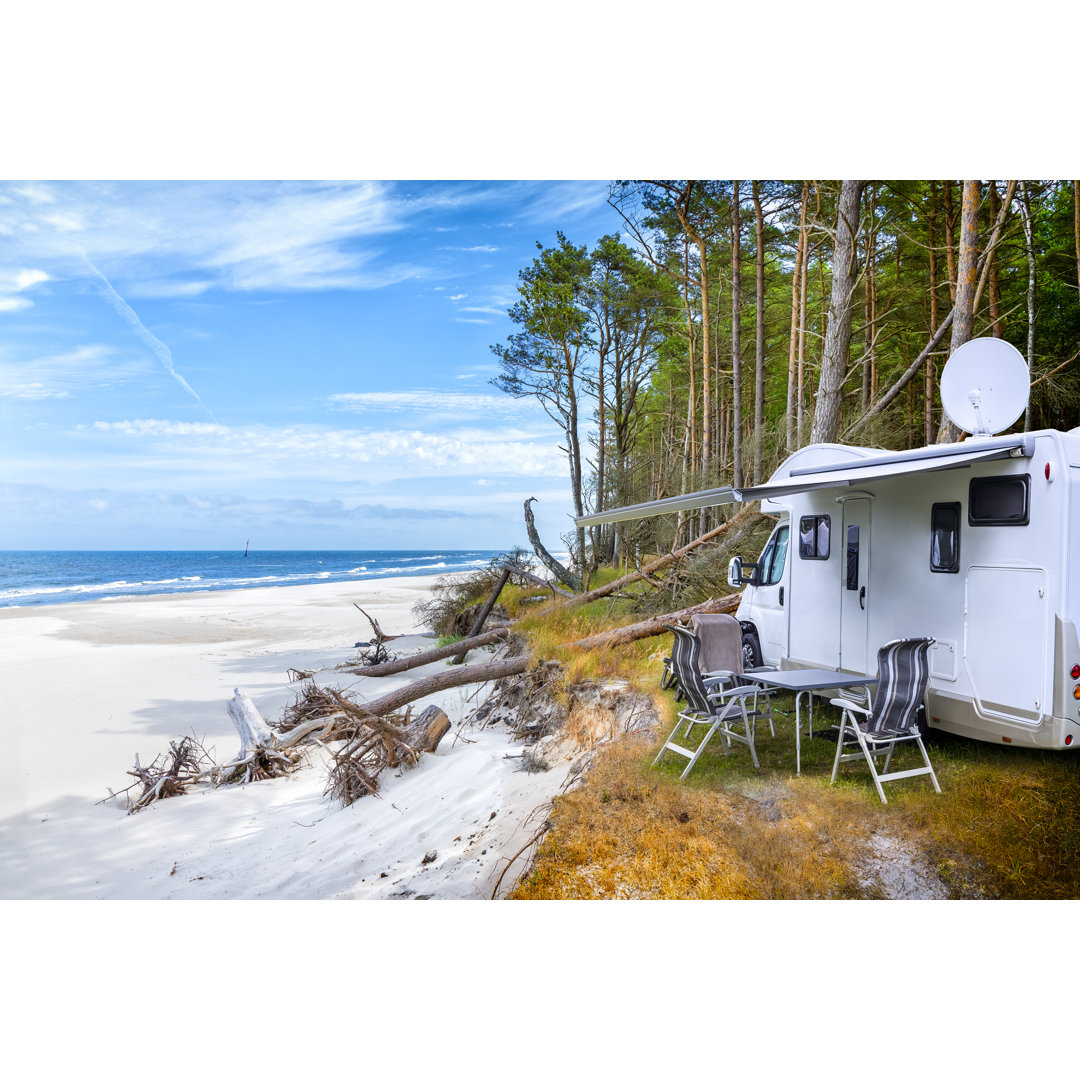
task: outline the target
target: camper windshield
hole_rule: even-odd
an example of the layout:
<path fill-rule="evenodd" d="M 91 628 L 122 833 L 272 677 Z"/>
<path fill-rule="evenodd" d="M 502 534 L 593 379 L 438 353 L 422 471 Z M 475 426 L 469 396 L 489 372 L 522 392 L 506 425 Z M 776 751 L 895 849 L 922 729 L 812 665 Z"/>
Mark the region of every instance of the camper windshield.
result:
<path fill-rule="evenodd" d="M 759 585 L 775 585 L 781 581 L 785 566 L 789 534 L 789 526 L 785 525 L 778 528 L 770 538 L 759 561 Z"/>

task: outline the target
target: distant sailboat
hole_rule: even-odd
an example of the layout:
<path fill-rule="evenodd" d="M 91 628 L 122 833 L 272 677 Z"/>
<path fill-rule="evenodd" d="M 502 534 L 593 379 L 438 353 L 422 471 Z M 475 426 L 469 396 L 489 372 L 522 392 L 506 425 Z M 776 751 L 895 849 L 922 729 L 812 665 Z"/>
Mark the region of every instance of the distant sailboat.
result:
<path fill-rule="evenodd" d="M 246 543 L 245 548 L 244 557 L 248 557 L 248 549 L 250 544 L 250 540 L 247 540 Z"/>

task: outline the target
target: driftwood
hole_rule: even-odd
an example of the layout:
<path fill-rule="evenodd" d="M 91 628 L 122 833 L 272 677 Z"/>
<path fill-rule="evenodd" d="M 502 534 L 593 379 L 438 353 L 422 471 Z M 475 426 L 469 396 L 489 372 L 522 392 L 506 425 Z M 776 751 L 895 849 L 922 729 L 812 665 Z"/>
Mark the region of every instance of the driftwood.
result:
<path fill-rule="evenodd" d="M 368 666 L 346 666 L 339 669 L 352 674 L 373 677 L 379 677 L 395 674 L 454 656 L 466 650 L 474 649 L 503 640 L 508 636 L 510 630 L 506 627 L 499 627 L 486 633 L 471 637 L 440 647 L 397 659 L 383 664 Z"/>
<path fill-rule="evenodd" d="M 621 645 L 650 636 L 655 636 L 666 632 L 665 624 L 669 625 L 674 622 L 683 622 L 696 614 L 730 613 L 737 609 L 742 594 L 734 594 L 717 599 L 711 599 L 700 604 L 623 627 L 603 632 L 572 642 L 563 644 L 559 648 L 606 648 Z"/>
<path fill-rule="evenodd" d="M 388 635 L 384 633 L 376 620 L 354 602 L 354 606 L 365 616 L 371 625 L 374 635 L 373 641 L 378 645 L 381 645 L 387 641 L 393 640 L 403 635 Z"/>
<path fill-rule="evenodd" d="M 244 783 L 284 775 L 297 763 L 298 755 L 283 747 L 248 696 L 235 688 L 234 696 L 227 704 L 227 710 L 241 739 L 240 751 L 232 761 L 211 768 L 210 774 L 216 783 Z"/>
<path fill-rule="evenodd" d="M 157 756 L 149 766 L 143 766 L 137 753 L 134 766 L 127 774 L 135 778 L 135 782 L 117 793 L 108 788 L 110 795 L 103 802 L 129 792 L 134 788 L 142 788 L 134 797 L 128 796 L 128 814 L 134 813 L 161 799 L 184 794 L 188 786 L 196 782 L 203 774 L 203 767 L 210 762 L 209 756 L 200 742 L 192 736 L 186 736 L 178 742 L 171 740 L 169 753 Z"/>
<path fill-rule="evenodd" d="M 450 729 L 450 722 L 443 711 L 434 706 L 426 708 L 414 723 L 402 728 L 367 713 L 364 706 L 355 703 L 339 693 L 330 691 L 337 699 L 340 710 L 358 724 L 358 733 L 335 756 L 328 778 L 326 793 L 346 806 L 365 795 L 376 794 L 379 774 L 388 767 L 408 767 L 414 765 L 422 752 L 433 750 Z"/>
<path fill-rule="evenodd" d="M 534 516 L 531 507 L 531 502 L 536 501 L 535 497 L 531 497 L 524 502 L 524 512 L 526 527 L 530 542 L 536 554 L 543 564 L 555 575 L 556 579 L 573 591 L 577 592 L 581 590 L 583 584 L 573 575 L 544 548 L 536 528 Z"/>
<path fill-rule="evenodd" d="M 717 538 L 729 530 L 733 530 L 736 537 L 750 531 L 757 526 L 764 515 L 748 506 L 741 510 L 727 522 L 700 536 L 683 547 L 658 558 L 636 571 L 598 588 L 573 598 L 567 603 L 587 603 L 615 592 L 636 581 L 641 580 L 681 558 L 702 545 Z"/>
<path fill-rule="evenodd" d="M 451 723 L 445 712 L 437 706 L 431 705 L 424 709 L 416 719 L 405 727 L 405 741 L 416 750 L 423 752 L 432 752 L 437 748 L 442 739 L 451 730 Z"/>
<path fill-rule="evenodd" d="M 511 572 L 510 567 L 504 567 L 490 595 L 475 620 L 467 635 L 466 640 L 473 638 L 479 635 L 485 622 L 508 579 Z M 460 650 L 451 662 L 455 666 L 463 663 L 467 654 L 468 648 Z"/>

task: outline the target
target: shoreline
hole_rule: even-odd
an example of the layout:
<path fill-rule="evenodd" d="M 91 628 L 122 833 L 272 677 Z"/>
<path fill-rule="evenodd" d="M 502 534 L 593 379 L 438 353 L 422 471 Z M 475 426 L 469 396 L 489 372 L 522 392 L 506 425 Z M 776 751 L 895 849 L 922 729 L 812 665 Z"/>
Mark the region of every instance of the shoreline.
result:
<path fill-rule="evenodd" d="M 145 764 L 185 735 L 195 733 L 220 762 L 232 756 L 239 741 L 224 706 L 236 687 L 248 694 L 266 719 L 273 722 L 295 695 L 287 671 L 321 669 L 320 685 L 336 685 L 370 699 L 435 672 L 435 665 L 375 680 L 329 670 L 355 656 L 355 643 L 370 639 L 370 625 L 353 604 L 359 604 L 390 634 L 404 635 L 389 646 L 402 655 L 431 645 L 410 611 L 441 575 L 132 597 L 0 610 L 0 644 L 13 672 L 4 722 L 10 752 L 0 760 L 0 898 L 170 898 L 487 897 L 507 858 L 528 840 L 526 818 L 558 790 L 570 763 L 537 775 L 518 771 L 508 736 L 498 729 L 466 730 L 459 725 L 479 684 L 444 691 L 423 700 L 443 707 L 454 726 L 437 750 L 403 773 L 384 774 L 381 792 L 342 809 L 324 796 L 325 754 L 315 750 L 304 767 L 287 777 L 240 787 L 205 788 L 127 816 L 123 798 L 100 802 L 125 785 L 136 753 Z M 470 664 L 491 658 L 484 650 L 468 655 Z"/>

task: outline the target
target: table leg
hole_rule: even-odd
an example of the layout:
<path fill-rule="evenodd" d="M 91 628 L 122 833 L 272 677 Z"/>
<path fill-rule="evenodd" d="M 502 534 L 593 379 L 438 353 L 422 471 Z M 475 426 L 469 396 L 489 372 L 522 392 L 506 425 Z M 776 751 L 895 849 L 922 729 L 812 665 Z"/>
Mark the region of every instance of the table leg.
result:
<path fill-rule="evenodd" d="M 801 727 L 800 704 L 802 696 L 806 691 L 797 691 L 795 699 L 796 711 L 795 722 L 797 771 L 797 775 L 801 775 L 801 759 L 800 736 Z"/>

